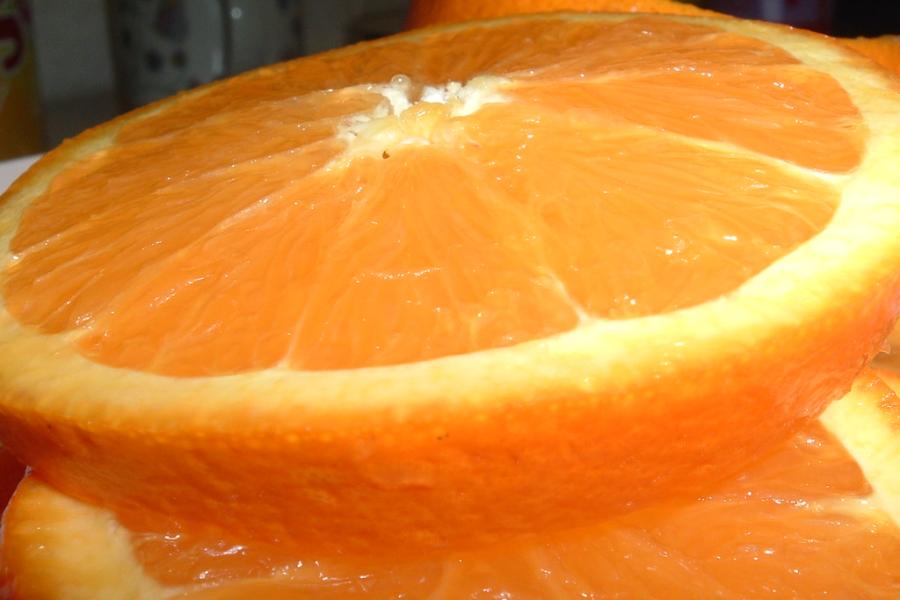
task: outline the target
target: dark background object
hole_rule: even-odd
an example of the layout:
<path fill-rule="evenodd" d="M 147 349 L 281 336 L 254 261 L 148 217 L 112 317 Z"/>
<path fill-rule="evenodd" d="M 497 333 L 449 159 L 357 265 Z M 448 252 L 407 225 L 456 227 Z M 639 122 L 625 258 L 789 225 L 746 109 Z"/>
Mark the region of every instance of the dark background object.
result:
<path fill-rule="evenodd" d="M 900 34 L 900 0 L 838 0 L 835 7 L 830 34 L 845 37 L 872 36 L 890 34 Z"/>
<path fill-rule="evenodd" d="M 900 34 L 900 0 L 704 0 L 696 3 L 703 7 L 740 17 L 775 21 L 843 37 L 874 36 L 889 34 Z"/>

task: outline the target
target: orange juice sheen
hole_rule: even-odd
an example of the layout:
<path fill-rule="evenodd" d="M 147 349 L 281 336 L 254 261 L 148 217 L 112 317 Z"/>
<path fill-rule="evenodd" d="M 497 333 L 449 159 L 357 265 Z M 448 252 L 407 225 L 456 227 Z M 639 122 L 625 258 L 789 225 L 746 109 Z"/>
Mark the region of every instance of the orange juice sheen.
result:
<path fill-rule="evenodd" d="M 41 148 L 41 129 L 34 49 L 32 43 L 30 13 L 24 0 L 0 0 L 0 159 L 36 152 Z"/>

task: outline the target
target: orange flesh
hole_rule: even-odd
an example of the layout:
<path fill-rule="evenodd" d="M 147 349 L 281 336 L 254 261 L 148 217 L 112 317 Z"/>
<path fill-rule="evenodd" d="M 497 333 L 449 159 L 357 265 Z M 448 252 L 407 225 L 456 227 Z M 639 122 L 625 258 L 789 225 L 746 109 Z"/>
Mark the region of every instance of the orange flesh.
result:
<path fill-rule="evenodd" d="M 617 597 L 711 597 L 723 592 L 731 597 L 756 597 L 769 593 L 786 597 L 806 597 L 867 588 L 871 598 L 889 598 L 900 576 L 900 533 L 892 522 L 875 518 L 866 504 L 871 490 L 855 462 L 827 431 L 816 423 L 808 425 L 788 442 L 718 490 L 691 503 L 662 505 L 605 522 L 588 530 L 513 542 L 482 551 L 397 564 L 392 558 L 349 560 L 287 555 L 283 550 L 225 539 L 208 540 L 177 529 L 132 534 L 138 557 L 150 576 L 167 585 L 222 585 L 221 589 L 187 593 L 188 598 L 236 598 L 253 590 L 265 595 L 289 592 L 314 598 L 387 597 L 405 593 L 411 597 L 462 598 L 532 598 Z M 263 581 L 278 576 L 281 582 Z"/>
<path fill-rule="evenodd" d="M 583 318 L 627 318 L 675 310 L 727 293 L 824 227 L 839 201 L 836 189 L 811 175 L 784 168 L 779 159 L 824 172 L 850 171 L 859 161 L 864 135 L 857 111 L 835 81 L 798 64 L 790 55 L 765 43 L 695 25 L 665 25 L 649 17 L 616 25 L 594 22 L 557 31 L 544 24 L 507 24 L 504 36 L 478 29 L 431 34 L 426 43 L 375 46 L 352 62 L 323 56 L 230 82 L 225 93 L 211 93 L 123 127 L 115 145 L 71 169 L 28 209 L 15 236 L 3 293 L 17 319 L 48 334 L 77 330 L 77 348 L 93 360 L 111 365 L 174 375 L 213 375 L 286 365 L 298 369 L 333 369 L 395 364 L 498 347 L 570 330 Z M 402 72 L 418 84 L 468 80 L 484 72 L 509 78 L 502 103 L 487 104 L 471 115 L 454 117 L 434 105 L 417 105 L 421 118 L 435 121 L 430 145 L 404 145 L 353 158 L 347 167 L 327 167 L 347 146 L 339 133 L 352 115 L 369 112 L 384 98 L 358 84 L 384 83 Z"/>

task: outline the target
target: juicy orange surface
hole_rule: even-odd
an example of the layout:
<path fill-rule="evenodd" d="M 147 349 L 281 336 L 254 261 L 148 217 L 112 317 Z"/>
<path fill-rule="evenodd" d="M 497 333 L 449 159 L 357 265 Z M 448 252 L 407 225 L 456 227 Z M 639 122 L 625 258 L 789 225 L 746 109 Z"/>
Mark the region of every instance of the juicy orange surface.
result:
<path fill-rule="evenodd" d="M 10 313 L 46 333 L 74 332 L 81 353 L 109 365 L 176 375 L 212 375 L 277 366 L 319 370 L 402 363 L 502 346 L 569 330 L 585 319 L 634 317 L 674 310 L 727 293 L 824 227 L 838 202 L 835 193 L 816 172 L 841 173 L 857 165 L 866 135 L 855 107 L 834 80 L 799 64 L 791 55 L 757 40 L 695 24 L 660 25 L 650 17 L 622 23 L 588 22 L 559 31 L 546 22 L 509 23 L 503 36 L 477 28 L 431 34 L 425 45 L 374 47 L 353 63 L 332 61 L 329 55 L 297 63 L 276 78 L 265 70 L 122 126 L 112 147 L 65 171 L 28 210 L 10 246 L 15 255 L 3 291 Z M 353 121 L 386 101 L 370 84 L 384 84 L 400 73 L 410 78 L 414 90 L 486 74 L 505 78 L 500 100 L 486 103 L 470 115 L 453 115 L 436 103 L 420 102 L 390 126 L 424 143 L 385 144 L 354 154 Z M 471 54 L 449 57 L 443 48 L 462 37 Z"/>

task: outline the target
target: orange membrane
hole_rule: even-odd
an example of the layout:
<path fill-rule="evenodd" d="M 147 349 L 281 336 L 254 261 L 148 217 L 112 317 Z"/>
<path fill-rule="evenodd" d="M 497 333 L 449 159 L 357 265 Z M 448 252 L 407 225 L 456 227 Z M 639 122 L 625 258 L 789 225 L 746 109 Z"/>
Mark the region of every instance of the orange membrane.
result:
<path fill-rule="evenodd" d="M 869 586 L 873 598 L 889 598 L 893 575 L 884 565 L 900 564 L 900 539 L 893 524 L 876 518 L 867 498 L 871 490 L 855 462 L 821 425 L 811 424 L 742 474 L 693 502 L 655 506 L 576 532 L 513 541 L 479 551 L 397 562 L 389 556 L 351 559 L 291 555 L 281 548 L 231 539 L 198 537 L 181 528 L 132 534 L 136 554 L 149 575 L 168 586 L 224 586 L 185 594 L 190 598 L 240 597 L 238 593 L 291 594 L 314 598 L 392 597 L 467 598 L 553 598 L 641 596 L 694 597 L 702 589 L 704 596 L 752 597 L 766 594 L 807 597 L 844 590 L 847 582 Z"/>
<path fill-rule="evenodd" d="M 502 34 L 481 29 L 433 34 L 426 45 L 372 46 L 351 61 L 328 54 L 255 73 L 121 127 L 113 145 L 67 170 L 29 207 L 13 240 L 3 290 L 11 314 L 45 333 L 75 332 L 76 347 L 95 362 L 172 375 L 213 375 L 285 365 L 297 369 L 334 369 L 396 364 L 504 346 L 569 330 L 585 319 L 638 317 L 687 307 L 727 293 L 825 227 L 840 198 L 825 174 L 850 171 L 859 161 L 864 134 L 855 108 L 835 81 L 798 64 L 790 55 L 762 42 L 700 26 L 665 23 L 648 17 L 619 24 L 587 22 L 582 27 L 560 30 L 547 23 L 502 25 Z M 496 77 L 494 95 L 467 113 L 417 97 L 423 86 L 469 81 L 483 73 Z M 382 86 L 400 73 L 410 77 L 410 107 L 400 114 Z M 356 126 L 364 122 L 391 134 L 355 140 Z"/>

